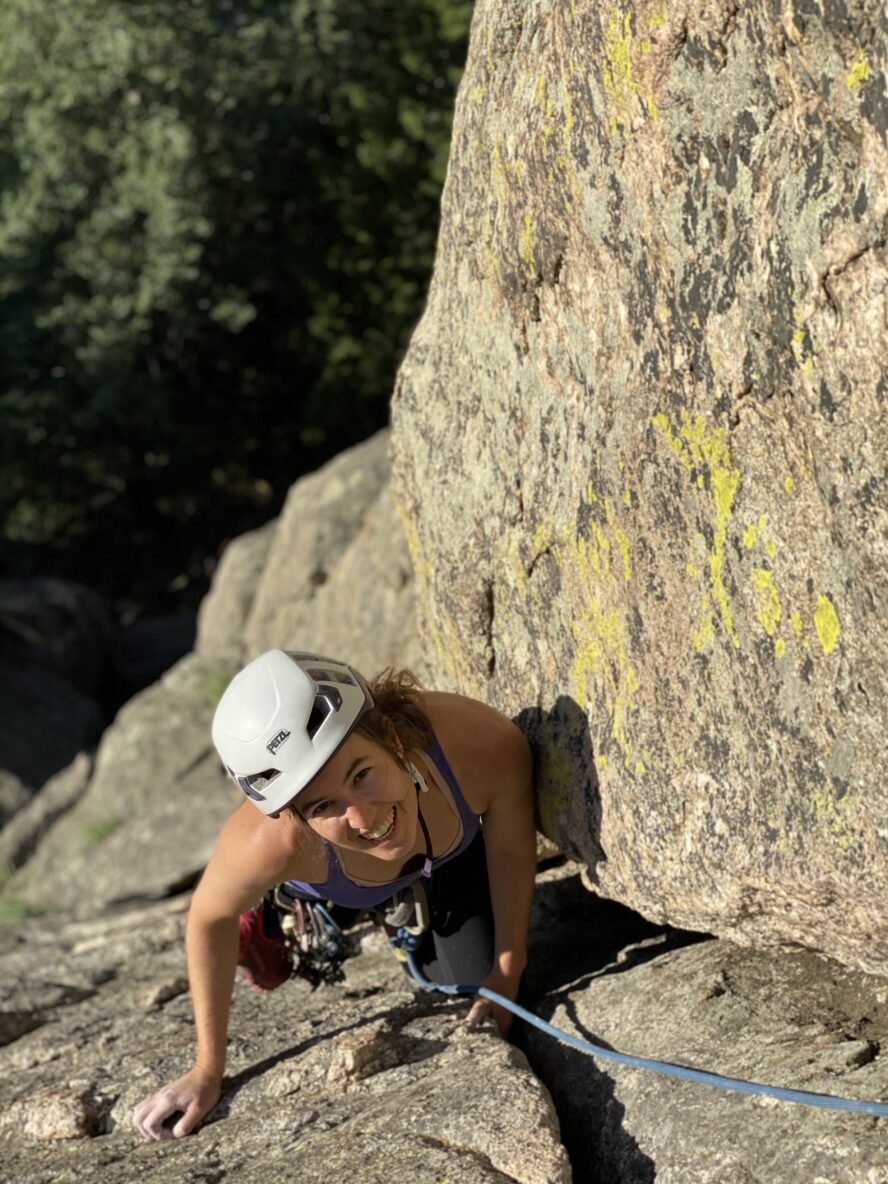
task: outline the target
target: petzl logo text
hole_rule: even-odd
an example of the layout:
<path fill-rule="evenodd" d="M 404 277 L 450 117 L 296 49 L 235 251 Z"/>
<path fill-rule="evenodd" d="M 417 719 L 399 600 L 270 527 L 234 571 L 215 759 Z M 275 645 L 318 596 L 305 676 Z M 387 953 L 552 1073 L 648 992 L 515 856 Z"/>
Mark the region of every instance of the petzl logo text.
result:
<path fill-rule="evenodd" d="M 274 736 L 266 746 L 267 749 L 271 755 L 274 755 L 280 747 L 289 737 L 291 733 L 286 730 L 281 730 Z"/>

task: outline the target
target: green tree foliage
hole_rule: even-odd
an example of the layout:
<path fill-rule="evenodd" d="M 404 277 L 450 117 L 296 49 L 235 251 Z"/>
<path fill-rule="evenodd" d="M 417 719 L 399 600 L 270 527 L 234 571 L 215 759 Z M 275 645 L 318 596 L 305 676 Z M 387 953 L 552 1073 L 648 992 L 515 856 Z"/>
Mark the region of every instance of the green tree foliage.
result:
<path fill-rule="evenodd" d="M 158 517 L 185 524 L 262 478 L 282 483 L 383 423 L 395 369 L 421 305 L 432 259 L 448 144 L 453 93 L 463 62 L 471 4 L 441 0 L 5 0 L 0 9 L 0 446 L 0 502 L 7 538 L 59 545 L 113 524 L 137 534 Z"/>

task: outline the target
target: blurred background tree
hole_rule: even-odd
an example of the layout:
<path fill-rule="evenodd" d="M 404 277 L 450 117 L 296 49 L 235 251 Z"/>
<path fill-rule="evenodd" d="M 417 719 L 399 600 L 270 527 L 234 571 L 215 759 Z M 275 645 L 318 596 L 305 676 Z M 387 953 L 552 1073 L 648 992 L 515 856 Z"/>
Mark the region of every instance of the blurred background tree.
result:
<path fill-rule="evenodd" d="M 159 597 L 163 588 L 196 600 L 205 589 L 201 561 L 222 539 L 272 516 L 294 478 L 384 424 L 395 371 L 422 306 L 432 263 L 454 95 L 465 57 L 471 3 L 446 0 L 5 0 L 0 15 L 0 500 L 7 569 L 51 571 L 82 580 L 113 596 Z"/>

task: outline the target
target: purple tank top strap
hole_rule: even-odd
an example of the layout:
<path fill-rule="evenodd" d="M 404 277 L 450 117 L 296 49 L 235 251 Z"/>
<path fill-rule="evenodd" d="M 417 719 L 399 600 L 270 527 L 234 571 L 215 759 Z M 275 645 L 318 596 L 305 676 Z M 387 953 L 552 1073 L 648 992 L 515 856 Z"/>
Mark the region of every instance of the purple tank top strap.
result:
<path fill-rule="evenodd" d="M 471 810 L 462 793 L 456 778 L 436 737 L 432 732 L 432 741 L 426 751 L 433 761 L 447 783 L 452 793 L 463 824 L 464 834 L 460 849 L 467 845 L 479 830 L 479 823 L 478 816 Z M 466 841 L 466 836 L 470 831 L 470 838 Z"/>

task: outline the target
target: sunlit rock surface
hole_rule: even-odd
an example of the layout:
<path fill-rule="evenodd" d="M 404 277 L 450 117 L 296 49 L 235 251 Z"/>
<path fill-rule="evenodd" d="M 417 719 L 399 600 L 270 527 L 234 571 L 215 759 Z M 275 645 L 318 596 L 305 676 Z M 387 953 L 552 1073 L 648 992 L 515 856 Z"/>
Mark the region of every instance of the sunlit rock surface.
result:
<path fill-rule="evenodd" d="M 396 493 L 407 524 L 426 639 L 441 680 L 520 716 L 539 750 L 541 813 L 547 831 L 584 858 L 596 889 L 656 918 L 751 943 L 800 943 L 872 971 L 888 971 L 888 801 L 884 706 L 888 690 L 885 313 L 885 22 L 876 2 L 643 2 L 630 6 L 479 0 L 458 110 L 430 303 L 400 372 L 393 408 Z"/>
<path fill-rule="evenodd" d="M 228 1071 L 220 1104 L 198 1134 L 175 1142 L 145 1143 L 131 1126 L 131 1109 L 142 1098 L 187 1068 L 193 1049 L 193 1027 L 182 955 L 183 900 L 77 923 L 33 924 L 4 932 L 0 946 L 3 988 L 0 1000 L 0 1132 L 3 1178 L 41 1184 L 94 1180 L 106 1182 L 281 1181 L 324 1184 L 333 1178 L 387 1184 L 407 1178 L 425 1184 L 570 1184 L 571 1173 L 548 1092 L 527 1068 L 525 1057 L 486 1028 L 468 1029 L 463 1020 L 467 1004 L 414 995 L 382 937 L 363 929 L 364 950 L 347 963 L 346 983 L 312 992 L 305 983 L 290 983 L 269 995 L 259 995 L 239 981 L 234 994 Z"/>
<path fill-rule="evenodd" d="M 389 430 L 383 430 L 294 483 L 280 517 L 260 530 L 236 538 L 226 549 L 200 612 L 197 649 L 201 654 L 228 655 L 243 663 L 268 648 L 281 647 L 341 655 L 370 678 L 388 664 L 427 668 L 416 637 L 413 575 L 404 535 L 389 488 Z"/>
<path fill-rule="evenodd" d="M 888 981 L 848 970 L 804 950 L 775 955 L 714 941 L 665 953 L 636 966 L 619 964 L 580 981 L 541 1008 L 551 1022 L 578 1036 L 627 1052 L 759 1083 L 861 1100 L 888 1098 L 888 1060 L 879 1053 L 888 1038 Z M 722 1184 L 748 1182 L 877 1184 L 888 1177 L 888 1153 L 881 1119 L 730 1093 L 714 1087 L 672 1079 L 586 1057 L 535 1031 L 530 1038 L 532 1064 L 553 1089 L 573 1163 L 596 1166 L 586 1179 L 635 1184 Z"/>

